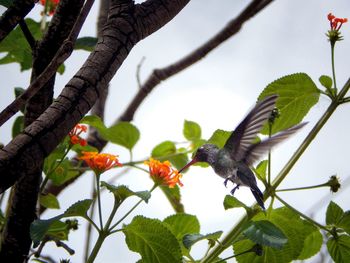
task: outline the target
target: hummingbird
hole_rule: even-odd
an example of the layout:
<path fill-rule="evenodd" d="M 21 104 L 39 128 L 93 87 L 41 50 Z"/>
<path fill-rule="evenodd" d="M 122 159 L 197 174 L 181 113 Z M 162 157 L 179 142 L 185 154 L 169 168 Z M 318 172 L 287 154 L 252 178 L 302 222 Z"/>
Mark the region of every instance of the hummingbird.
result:
<path fill-rule="evenodd" d="M 253 143 L 255 139 L 265 123 L 270 117 L 272 112 L 275 108 L 275 104 L 278 97 L 277 95 L 271 95 L 258 102 L 230 135 L 222 149 L 213 144 L 205 144 L 199 147 L 192 160 L 179 171 L 180 173 L 195 163 L 200 162 L 206 162 L 212 167 L 216 174 L 225 179 L 224 184 L 226 187 L 229 180 L 236 185 L 230 192 L 233 196 L 236 190 L 241 186 L 249 187 L 258 204 L 265 210 L 263 198 L 263 194 L 258 187 L 254 173 L 250 167 L 274 146 L 284 140 L 307 124 L 303 123 L 293 126 L 259 142 Z"/>

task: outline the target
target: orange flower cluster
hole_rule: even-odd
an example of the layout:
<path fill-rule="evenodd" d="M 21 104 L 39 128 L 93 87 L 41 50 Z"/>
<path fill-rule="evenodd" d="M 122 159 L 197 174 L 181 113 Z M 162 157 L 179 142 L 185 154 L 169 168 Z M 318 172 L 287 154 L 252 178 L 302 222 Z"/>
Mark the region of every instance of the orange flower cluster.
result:
<path fill-rule="evenodd" d="M 72 145 L 79 144 L 82 146 L 86 146 L 87 144 L 86 140 L 81 138 L 80 135 L 82 132 L 86 132 L 87 131 L 87 127 L 86 125 L 78 124 L 69 132 L 70 141 Z"/>
<path fill-rule="evenodd" d="M 80 160 L 84 160 L 91 169 L 97 174 L 101 174 L 106 171 L 114 167 L 121 167 L 122 165 L 119 161 L 117 157 L 119 156 L 115 155 L 105 153 L 91 152 L 86 152 L 82 151 L 83 156 L 79 157 Z"/>
<path fill-rule="evenodd" d="M 183 185 L 180 180 L 181 176 L 183 175 L 176 170 L 176 169 L 172 168 L 170 163 L 169 161 L 161 162 L 152 158 L 150 158 L 150 160 L 145 162 L 145 164 L 149 166 L 149 171 L 150 175 L 156 183 L 156 184 L 161 185 L 170 186 L 168 187 L 172 188 L 177 184 L 181 186 L 183 186 Z"/>
<path fill-rule="evenodd" d="M 46 4 L 46 0 L 40 0 L 40 2 L 44 7 L 45 5 L 45 13 L 51 16 L 52 15 L 53 15 L 56 10 L 57 6 L 58 5 L 60 0 L 48 0 L 47 5 Z"/>
<path fill-rule="evenodd" d="M 343 23 L 349 22 L 347 18 L 339 18 L 335 17 L 332 13 L 329 13 L 327 16 L 327 17 L 330 22 L 331 30 L 339 31 Z"/>

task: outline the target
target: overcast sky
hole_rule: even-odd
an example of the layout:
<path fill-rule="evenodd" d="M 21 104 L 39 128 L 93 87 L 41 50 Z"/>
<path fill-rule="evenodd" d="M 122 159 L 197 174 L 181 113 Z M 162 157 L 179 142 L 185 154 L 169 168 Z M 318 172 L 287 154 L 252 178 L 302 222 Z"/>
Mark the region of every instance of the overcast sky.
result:
<path fill-rule="evenodd" d="M 340 17 L 350 17 L 350 5 L 348 0 L 296 0 L 292 1 L 280 0 L 273 3 L 243 26 L 239 34 L 227 41 L 201 61 L 158 86 L 142 105 L 135 116 L 134 124 L 141 130 L 141 138 L 134 151 L 135 161 L 147 157 L 155 145 L 165 140 L 183 141 L 182 128 L 185 119 L 195 121 L 202 125 L 203 138 L 209 138 L 216 129 L 233 130 L 255 102 L 258 95 L 267 84 L 282 76 L 298 72 L 306 72 L 318 85 L 318 77 L 323 74 L 331 75 L 330 46 L 325 34 L 330 27 L 326 15 L 331 12 Z M 176 18 L 160 30 L 138 44 L 133 50 L 112 81 L 106 111 L 106 126 L 111 125 L 137 91 L 136 68 L 142 57 L 146 57 L 141 70 L 141 79 L 145 79 L 154 68 L 161 68 L 179 59 L 207 40 L 243 9 L 249 1 L 215 0 L 192 0 Z M 343 181 L 350 176 L 348 161 L 349 136 L 350 124 L 349 120 L 350 106 L 344 105 L 338 109 L 282 184 L 280 188 L 304 186 L 323 183 L 332 175 L 337 174 Z M 222 203 L 224 197 L 231 190 L 224 187 L 222 178 L 216 176 L 211 168 L 206 169 L 194 167 L 183 178 L 182 194 L 186 212 L 197 216 L 201 223 L 201 233 L 208 233 L 220 230 L 228 231 L 234 222 L 245 213 L 240 209 L 224 211 Z M 272 172 L 276 175 L 331 102 L 327 97 L 321 97 L 319 102 L 304 119 L 310 123 L 299 134 L 281 145 L 273 153 Z M 333 195 L 325 188 L 316 190 L 280 195 L 288 202 L 308 214 L 317 201 L 327 195 L 345 210 L 350 209 L 345 197 L 348 189 Z M 95 262 L 136 262 L 140 255 L 128 251 L 124 242 L 124 235 L 119 233 L 106 241 Z M 20 74 L 18 65 L 0 66 L 2 85 L 1 109 L 13 100 L 13 86 L 28 87 L 29 73 Z M 345 24 L 341 30 L 345 40 L 336 45 L 337 86 L 341 88 L 349 77 L 348 66 L 350 50 L 350 24 Z M 155 191 L 148 205 L 143 205 L 133 213 L 162 219 L 174 212 L 160 192 Z M 65 209 L 76 200 L 78 190 L 80 199 L 89 198 L 92 178 L 92 174 L 87 174 L 61 195 L 61 208 Z M 87 52 L 80 51 L 73 54 L 67 61 L 65 75 L 57 77 L 55 95 L 57 96 L 64 85 L 75 73 L 87 56 Z M 119 179 L 118 183 L 126 184 L 133 190 L 147 190 L 153 185 L 144 173 L 133 171 Z M 76 250 L 76 255 L 72 257 L 72 262 L 81 262 L 82 252 L 82 233 L 86 232 L 84 227 L 70 237 L 68 244 Z M 97 0 L 80 36 L 94 36 L 98 4 Z M 128 152 L 117 146 L 109 145 L 104 151 L 120 155 L 121 162 L 128 161 Z M 235 194 L 238 199 L 248 204 L 254 203 L 249 189 L 240 188 Z M 0 128 L 1 142 L 9 143 L 11 123 Z M 106 192 L 102 197 L 104 209 L 107 213 L 112 205 L 112 197 Z M 314 212 L 318 221 L 324 223 L 326 203 Z M 68 256 L 60 249 L 45 250 L 58 258 Z M 137 199 L 130 199 L 117 215 L 122 215 Z M 193 249 L 194 255 L 202 255 L 205 243 Z M 41 7 L 37 6 L 29 16 L 39 18 Z M 43 215 L 46 218 L 56 215 L 60 211 L 51 211 Z M 116 171 L 103 175 L 102 180 L 108 180 Z M 316 257 L 307 262 L 319 262 Z M 233 252 L 228 250 L 227 256 Z"/>

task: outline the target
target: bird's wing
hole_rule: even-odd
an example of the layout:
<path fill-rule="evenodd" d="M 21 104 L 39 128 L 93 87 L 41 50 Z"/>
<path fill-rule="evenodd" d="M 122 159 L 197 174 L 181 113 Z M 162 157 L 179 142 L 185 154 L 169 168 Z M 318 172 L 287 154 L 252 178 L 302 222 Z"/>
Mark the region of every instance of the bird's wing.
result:
<path fill-rule="evenodd" d="M 274 109 L 278 95 L 273 95 L 265 98 L 261 101 L 257 103 L 255 107 L 254 107 L 237 127 L 231 135 L 227 141 L 224 147 L 229 152 L 231 156 L 234 160 L 239 161 L 243 159 L 246 155 L 247 150 L 250 148 L 254 139 L 260 131 L 265 122 L 267 121 L 270 116 L 273 109 Z"/>
<path fill-rule="evenodd" d="M 303 127 L 308 123 L 306 122 L 299 124 L 292 127 L 288 129 L 282 131 L 273 136 L 262 141 L 258 143 L 250 145 L 246 151 L 245 150 L 245 154 L 242 158 L 242 161 L 248 165 L 249 166 L 253 165 L 253 163 L 257 161 L 273 147 L 293 134 Z"/>

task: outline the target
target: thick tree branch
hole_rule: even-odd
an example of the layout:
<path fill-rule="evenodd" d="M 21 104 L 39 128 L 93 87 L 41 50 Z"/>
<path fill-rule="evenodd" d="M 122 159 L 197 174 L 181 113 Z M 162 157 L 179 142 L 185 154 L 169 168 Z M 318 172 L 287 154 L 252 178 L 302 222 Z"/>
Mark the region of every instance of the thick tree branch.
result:
<path fill-rule="evenodd" d="M 133 120 L 135 112 L 146 97 L 156 86 L 166 79 L 176 74 L 204 58 L 210 52 L 239 31 L 244 23 L 246 22 L 274 0 L 254 0 L 235 18 L 228 23 L 222 30 L 202 45 L 183 58 L 164 68 L 160 69 L 155 69 L 142 86 L 123 114 L 119 118 L 117 121 L 129 121 Z"/>
<path fill-rule="evenodd" d="M 68 83 L 54 103 L 37 119 L 0 151 L 0 194 L 11 186 L 25 174 L 24 172 L 15 173 L 16 170 L 31 172 L 38 167 L 37 159 L 41 160 L 51 152 L 76 124 L 91 108 L 97 100 L 102 88 L 106 86 L 117 71 L 135 44 L 142 39 L 168 23 L 190 0 L 150 0 L 138 5 L 131 4 L 119 5 L 112 0 L 108 21 L 94 50 L 81 68 Z"/>
<path fill-rule="evenodd" d="M 36 217 L 36 207 L 42 171 L 43 158 L 36 158 L 36 168 L 28 172 L 15 167 L 13 172 L 18 173 L 23 173 L 24 175 L 15 185 L 13 189 L 13 196 L 11 200 L 11 205 L 4 230 L 2 234 L 1 243 L 0 259 L 5 259 L 9 262 L 23 262 L 29 251 L 31 241 L 29 233 L 30 224 Z M 78 16 L 84 0 L 62 0 L 59 5 L 48 29 L 42 40 L 35 47 L 33 51 L 33 59 L 32 82 L 36 79 L 48 65 L 56 53 L 62 43 L 67 37 Z M 52 102 L 54 82 L 54 74 L 43 86 L 43 88 L 38 92 L 28 101 L 24 120 L 25 126 L 29 126 L 33 121 L 43 113 Z"/>
<path fill-rule="evenodd" d="M 14 0 L 14 1 L 10 7 L 4 12 L 0 18 L 0 42 L 13 30 L 20 21 L 24 19 L 24 18 L 32 9 L 33 8 L 36 1 L 34 0 Z"/>

